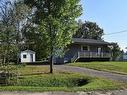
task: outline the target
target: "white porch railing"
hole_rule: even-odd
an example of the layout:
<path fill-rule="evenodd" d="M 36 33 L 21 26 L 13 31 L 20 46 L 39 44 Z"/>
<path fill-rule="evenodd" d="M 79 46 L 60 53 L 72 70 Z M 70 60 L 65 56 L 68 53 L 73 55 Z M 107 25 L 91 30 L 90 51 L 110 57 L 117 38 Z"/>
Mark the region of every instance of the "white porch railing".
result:
<path fill-rule="evenodd" d="M 71 60 L 71 62 L 75 62 L 77 59 L 82 58 L 111 58 L 111 53 L 103 52 L 100 53 L 96 52 L 77 52 Z"/>
<path fill-rule="evenodd" d="M 111 53 L 101 52 L 102 53 L 94 52 L 79 52 L 79 57 L 82 58 L 110 58 L 111 57 Z"/>

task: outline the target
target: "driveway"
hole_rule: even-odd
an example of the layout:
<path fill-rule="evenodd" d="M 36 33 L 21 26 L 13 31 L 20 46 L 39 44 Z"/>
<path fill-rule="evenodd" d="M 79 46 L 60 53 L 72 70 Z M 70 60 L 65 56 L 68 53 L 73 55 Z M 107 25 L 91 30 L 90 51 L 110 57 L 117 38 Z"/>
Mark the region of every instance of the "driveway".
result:
<path fill-rule="evenodd" d="M 127 75 L 124 75 L 112 73 L 109 72 L 99 71 L 91 69 L 84 68 L 71 66 L 61 65 L 56 65 L 54 66 L 56 70 L 60 70 L 70 72 L 79 73 L 91 76 L 96 77 L 100 77 L 109 79 L 118 81 L 125 82 L 127 83 Z"/>

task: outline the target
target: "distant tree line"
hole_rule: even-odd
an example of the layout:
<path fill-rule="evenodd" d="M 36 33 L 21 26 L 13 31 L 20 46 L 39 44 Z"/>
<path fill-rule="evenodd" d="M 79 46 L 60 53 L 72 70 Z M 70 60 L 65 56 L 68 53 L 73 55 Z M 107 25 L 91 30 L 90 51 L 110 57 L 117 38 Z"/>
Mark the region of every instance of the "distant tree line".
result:
<path fill-rule="evenodd" d="M 78 22 L 79 28 L 75 35 L 73 36 L 75 37 L 87 39 L 92 39 L 99 40 L 103 40 L 102 35 L 103 37 L 104 33 L 103 29 L 98 26 L 95 22 L 86 21 L 83 23 L 80 19 Z"/>

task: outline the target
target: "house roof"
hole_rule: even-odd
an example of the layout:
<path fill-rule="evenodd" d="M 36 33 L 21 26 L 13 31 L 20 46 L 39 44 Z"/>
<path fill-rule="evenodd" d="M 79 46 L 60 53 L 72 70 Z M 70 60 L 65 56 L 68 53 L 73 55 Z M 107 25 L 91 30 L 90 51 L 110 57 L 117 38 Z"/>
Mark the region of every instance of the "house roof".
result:
<path fill-rule="evenodd" d="M 21 51 L 21 53 L 28 52 L 26 53 L 31 53 L 35 54 L 35 52 L 31 50 L 24 50 L 26 51 Z"/>
<path fill-rule="evenodd" d="M 102 40 L 89 39 L 79 38 L 72 38 L 72 42 L 74 43 L 81 44 L 95 44 L 106 45 L 110 45 L 110 43 L 108 42 L 106 42 Z"/>

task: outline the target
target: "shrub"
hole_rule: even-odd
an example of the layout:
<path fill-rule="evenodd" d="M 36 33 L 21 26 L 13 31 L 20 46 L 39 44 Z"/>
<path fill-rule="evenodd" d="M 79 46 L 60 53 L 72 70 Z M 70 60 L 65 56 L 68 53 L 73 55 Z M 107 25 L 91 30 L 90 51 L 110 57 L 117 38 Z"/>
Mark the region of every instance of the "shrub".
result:
<path fill-rule="evenodd" d="M 16 72 L 17 70 L 15 69 L 17 68 L 11 65 L 6 65 L 8 66 L 5 65 L 3 66 L 1 66 L 0 69 L 1 73 L 0 71 L 0 85 L 13 85 L 17 84 L 17 82 L 18 76 L 17 78 L 18 73 Z"/>

